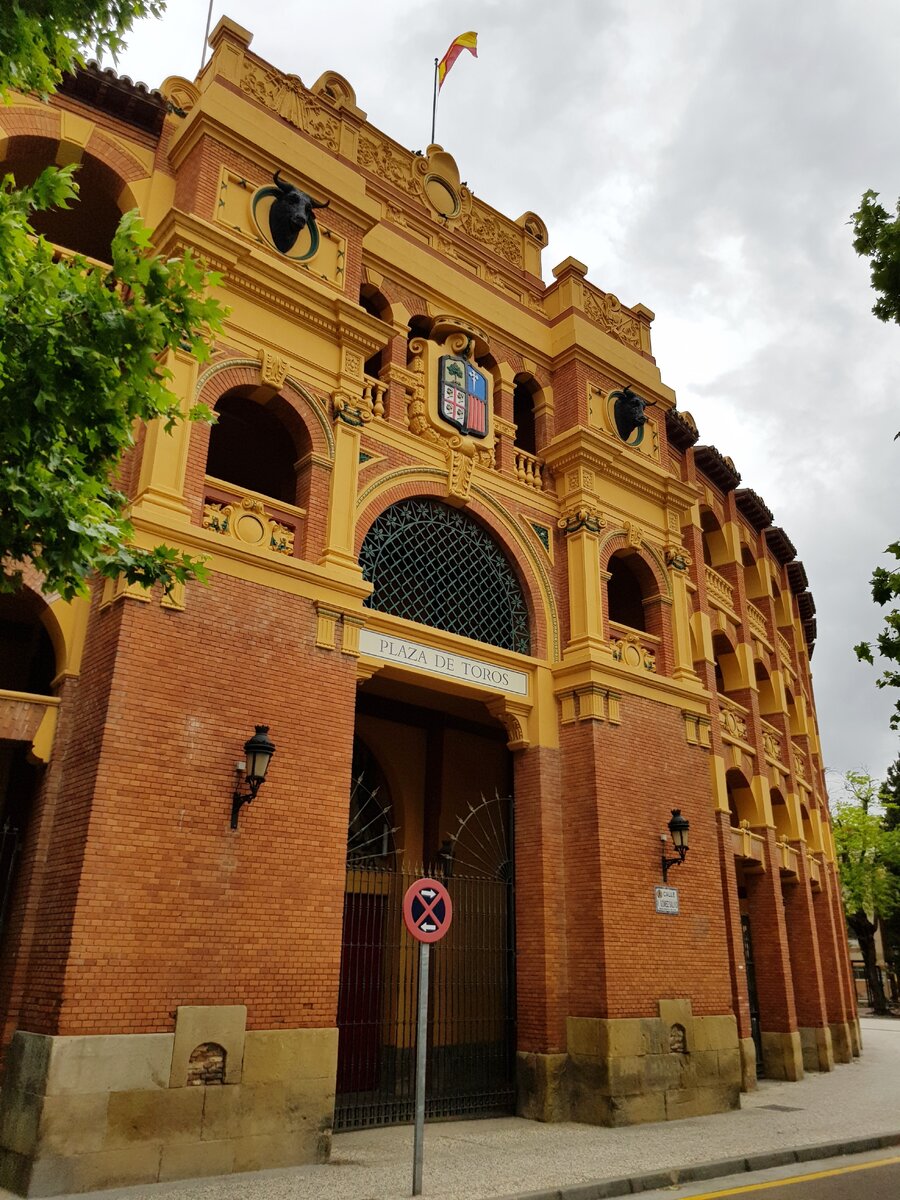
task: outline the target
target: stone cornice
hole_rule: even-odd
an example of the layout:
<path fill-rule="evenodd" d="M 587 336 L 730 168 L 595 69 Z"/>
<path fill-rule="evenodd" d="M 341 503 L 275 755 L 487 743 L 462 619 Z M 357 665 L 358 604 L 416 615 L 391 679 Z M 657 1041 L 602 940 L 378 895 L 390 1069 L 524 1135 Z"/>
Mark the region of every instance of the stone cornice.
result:
<path fill-rule="evenodd" d="M 373 317 L 343 295 L 307 274 L 299 274 L 293 265 L 256 246 L 226 228 L 192 215 L 172 210 L 155 230 L 154 239 L 155 248 L 162 254 L 177 253 L 189 248 L 197 252 L 209 268 L 222 274 L 225 289 L 251 297 L 260 305 L 279 312 L 316 329 L 323 336 L 357 348 L 365 358 L 384 346 L 393 332 L 391 327 Z"/>

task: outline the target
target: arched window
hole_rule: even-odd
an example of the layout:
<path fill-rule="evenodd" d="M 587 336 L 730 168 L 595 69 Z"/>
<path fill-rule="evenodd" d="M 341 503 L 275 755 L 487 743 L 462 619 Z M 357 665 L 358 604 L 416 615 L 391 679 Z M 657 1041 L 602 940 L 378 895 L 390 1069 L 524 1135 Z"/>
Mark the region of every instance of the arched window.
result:
<path fill-rule="evenodd" d="M 222 396 L 214 407 L 219 421 L 211 428 L 207 464 L 207 474 L 225 482 L 291 504 L 297 504 L 298 488 L 296 463 L 307 448 L 298 446 L 283 422 L 267 407 L 236 390 Z"/>
<path fill-rule="evenodd" d="M 757 562 L 751 549 L 746 543 L 742 543 L 741 550 L 741 558 L 747 599 L 755 600 L 765 595 L 765 585 L 760 576 Z"/>
<path fill-rule="evenodd" d="M 56 657 L 51 639 L 40 619 L 43 602 L 35 595 L 24 590 L 17 593 L 0 594 L 0 688 L 8 690 L 41 695 L 52 695 L 51 683 L 56 674 Z"/>
<path fill-rule="evenodd" d="M 117 202 L 124 183 L 109 167 L 90 154 L 85 154 L 75 175 L 80 195 L 67 209 L 55 208 L 34 214 L 32 226 L 49 241 L 77 253 L 108 263 L 111 259 L 111 243 L 122 214 Z M 46 167 L 55 164 L 59 145 L 51 138 L 29 137 L 12 137 L 9 142 L 4 160 L 0 166 L 0 174 L 12 173 L 18 186 L 30 185 Z"/>
<path fill-rule="evenodd" d="M 366 607 L 520 653 L 530 653 L 530 632 L 524 595 L 509 560 L 488 532 L 467 514 L 430 499 L 403 500 L 391 506 L 375 520 L 360 549 L 360 563 L 365 578 L 373 583 L 375 589 L 366 602 Z"/>
<path fill-rule="evenodd" d="M 728 555 L 727 544 L 720 524 L 713 512 L 704 508 L 701 512 L 701 524 L 703 553 L 705 565 L 716 568 L 728 561 Z"/>
<path fill-rule="evenodd" d="M 359 303 L 362 308 L 372 316 L 386 323 L 391 323 L 391 311 L 389 301 L 377 288 L 370 284 L 363 284 L 360 290 Z M 381 370 L 386 364 L 387 348 L 383 348 L 370 357 L 365 363 L 364 371 L 367 375 L 378 378 Z"/>
<path fill-rule="evenodd" d="M 784 798 L 778 789 L 772 789 L 770 797 L 776 836 L 779 840 L 793 839 L 794 835 L 790 815 Z"/>
<path fill-rule="evenodd" d="M 729 770 L 726 776 L 726 784 L 731 824 L 736 827 L 740 827 L 742 821 L 746 821 L 751 825 L 758 825 L 762 823 L 758 818 L 757 806 L 750 786 L 743 774 L 736 770 Z"/>
<path fill-rule="evenodd" d="M 713 648 L 717 689 L 722 694 L 738 691 L 744 686 L 739 663 L 736 655 L 729 641 L 720 631 L 713 635 Z"/>
<path fill-rule="evenodd" d="M 769 673 L 762 663 L 758 662 L 755 665 L 755 676 L 757 684 L 760 715 L 765 716 L 781 711 Z"/>
<path fill-rule="evenodd" d="M 610 577 L 608 583 L 608 612 L 609 620 L 646 633 L 646 624 L 644 606 L 644 583 L 640 569 L 644 565 L 636 553 L 618 552 L 611 557 L 608 566 Z"/>
<path fill-rule="evenodd" d="M 537 382 L 530 375 L 518 375 L 514 381 L 513 404 L 513 420 L 516 426 L 515 445 L 533 456 L 537 453 L 536 442 L 535 400 L 539 390 Z"/>

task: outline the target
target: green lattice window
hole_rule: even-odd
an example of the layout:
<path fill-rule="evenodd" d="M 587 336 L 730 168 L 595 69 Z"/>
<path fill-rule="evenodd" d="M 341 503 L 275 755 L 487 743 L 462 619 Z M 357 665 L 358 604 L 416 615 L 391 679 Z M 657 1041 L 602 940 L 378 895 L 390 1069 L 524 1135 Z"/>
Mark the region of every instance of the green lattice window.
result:
<path fill-rule="evenodd" d="M 531 652 L 527 610 L 521 589 L 508 559 L 489 533 L 463 512 L 432 500 L 414 499 L 395 503 L 376 519 L 363 543 L 359 557 L 364 576 L 375 588 L 365 604 L 370 608 L 522 654 Z"/>

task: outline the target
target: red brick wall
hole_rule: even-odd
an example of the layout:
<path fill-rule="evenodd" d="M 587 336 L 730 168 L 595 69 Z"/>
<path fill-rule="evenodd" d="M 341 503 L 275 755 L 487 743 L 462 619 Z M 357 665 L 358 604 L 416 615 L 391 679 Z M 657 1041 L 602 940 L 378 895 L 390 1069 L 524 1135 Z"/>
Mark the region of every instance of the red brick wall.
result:
<path fill-rule="evenodd" d="M 562 802 L 565 821 L 565 862 L 568 940 L 569 1014 L 613 1018 L 656 1015 L 658 998 L 690 997 L 697 1016 L 731 1011 L 731 989 L 715 818 L 711 801 L 706 753 L 688 745 L 680 712 L 645 699 L 622 696 L 620 726 L 583 720 L 562 728 Z M 673 869 L 668 882 L 679 889 L 680 914 L 672 917 L 655 913 L 654 887 L 661 884 L 661 835 L 676 807 L 690 820 L 690 849 L 685 864 Z"/>
<path fill-rule="evenodd" d="M 67 1034 L 161 1031 L 171 1029 L 176 1005 L 247 1003 L 249 1028 L 328 1026 L 335 1022 L 355 688 L 355 659 L 314 648 L 314 612 L 307 601 L 216 575 L 208 588 L 190 587 L 186 613 L 163 610 L 158 603 L 120 602 L 100 615 L 82 682 L 87 695 L 69 747 L 67 817 L 56 822 L 53 868 L 39 920 L 43 959 L 34 963 L 22 1028 Z M 229 829 L 233 766 L 256 722 L 268 722 L 278 749 L 267 781 L 254 804 L 242 810 L 238 832 Z M 78 891 L 64 978 L 66 912 Z M 102 691 L 110 690 L 103 741 L 96 734 L 103 717 Z M 99 753 L 92 798 L 89 775 Z M 55 996 L 64 996 L 55 1020 Z"/>

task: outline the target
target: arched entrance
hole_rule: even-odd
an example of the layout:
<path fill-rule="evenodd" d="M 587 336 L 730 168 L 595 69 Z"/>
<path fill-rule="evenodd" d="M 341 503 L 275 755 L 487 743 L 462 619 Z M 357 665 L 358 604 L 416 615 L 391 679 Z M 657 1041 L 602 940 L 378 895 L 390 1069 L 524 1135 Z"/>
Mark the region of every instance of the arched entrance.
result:
<path fill-rule="evenodd" d="M 401 908 L 405 889 L 423 873 L 445 879 L 453 897 L 454 922 L 446 938 L 431 948 L 426 1115 L 431 1118 L 491 1116 L 509 1113 L 515 1109 L 515 984 L 512 766 L 504 729 L 479 702 L 376 676 L 359 691 L 347 850 L 347 869 L 338 1018 L 339 1040 L 335 1130 L 402 1123 L 413 1119 L 415 1031 L 418 957 L 415 944 L 402 927 Z"/>

